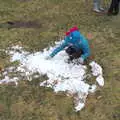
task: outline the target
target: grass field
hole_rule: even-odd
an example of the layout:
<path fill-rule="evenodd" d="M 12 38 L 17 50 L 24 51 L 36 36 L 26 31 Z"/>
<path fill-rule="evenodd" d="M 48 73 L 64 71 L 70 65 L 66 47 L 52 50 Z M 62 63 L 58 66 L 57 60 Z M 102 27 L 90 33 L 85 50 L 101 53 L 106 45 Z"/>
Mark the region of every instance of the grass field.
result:
<path fill-rule="evenodd" d="M 63 93 L 55 94 L 51 89 L 45 88 L 41 88 L 38 83 L 43 80 L 45 76 L 38 79 L 35 79 L 30 82 L 25 80 L 21 81 L 17 87 L 11 84 L 7 85 L 0 85 L 0 120 L 120 120 L 120 22 L 120 15 L 116 16 L 99 15 L 91 11 L 92 5 L 91 0 L 88 0 L 88 3 L 84 2 L 84 0 L 0 0 L 0 70 L 13 64 L 9 62 L 9 57 L 3 50 L 9 47 L 17 44 L 23 46 L 27 51 L 34 52 L 39 51 L 46 47 L 50 45 L 54 45 L 54 41 L 62 39 L 64 32 L 74 25 L 77 25 L 80 29 L 81 33 L 86 36 L 90 32 L 94 37 L 89 41 L 92 51 L 92 58 L 96 61 L 102 66 L 104 71 L 105 85 L 103 88 L 99 88 L 97 92 L 89 96 L 87 100 L 86 107 L 81 111 L 77 113 L 73 111 L 73 105 L 72 98 L 66 97 Z M 109 0 L 106 0 L 106 4 L 108 4 Z"/>

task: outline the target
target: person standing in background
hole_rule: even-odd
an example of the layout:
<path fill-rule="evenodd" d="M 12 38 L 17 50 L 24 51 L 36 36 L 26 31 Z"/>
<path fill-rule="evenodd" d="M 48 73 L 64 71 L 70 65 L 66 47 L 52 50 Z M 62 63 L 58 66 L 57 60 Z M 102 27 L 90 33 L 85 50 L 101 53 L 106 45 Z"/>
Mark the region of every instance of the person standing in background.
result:
<path fill-rule="evenodd" d="M 101 0 L 93 0 L 93 11 L 99 13 L 103 12 L 104 10 L 101 6 Z"/>
<path fill-rule="evenodd" d="M 110 7 L 108 11 L 108 15 L 117 15 L 119 12 L 119 6 L 120 0 L 112 0 Z"/>

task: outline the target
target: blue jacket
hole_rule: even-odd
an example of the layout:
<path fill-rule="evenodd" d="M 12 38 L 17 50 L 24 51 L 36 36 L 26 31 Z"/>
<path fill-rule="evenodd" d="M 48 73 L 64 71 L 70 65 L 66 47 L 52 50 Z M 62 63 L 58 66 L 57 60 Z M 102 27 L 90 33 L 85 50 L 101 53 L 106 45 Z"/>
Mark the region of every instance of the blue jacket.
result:
<path fill-rule="evenodd" d="M 72 46 L 73 47 L 78 51 L 81 50 L 83 51 L 83 54 L 81 56 L 84 60 L 88 57 L 90 56 L 90 48 L 87 40 L 83 35 L 82 36 L 80 32 L 76 30 L 77 31 L 75 31 L 71 33 L 69 34 L 71 35 L 66 36 L 64 42 L 53 51 L 50 55 L 52 57 L 56 56 L 55 55 L 66 47 Z"/>

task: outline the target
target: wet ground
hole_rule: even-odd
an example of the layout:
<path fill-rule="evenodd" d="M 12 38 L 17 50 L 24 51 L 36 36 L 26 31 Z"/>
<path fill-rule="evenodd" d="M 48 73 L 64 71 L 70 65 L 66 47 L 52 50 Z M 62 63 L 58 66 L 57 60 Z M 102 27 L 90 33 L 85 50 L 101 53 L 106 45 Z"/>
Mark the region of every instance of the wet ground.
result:
<path fill-rule="evenodd" d="M 32 0 L 18 0 L 16 1 L 23 2 L 28 2 Z"/>
<path fill-rule="evenodd" d="M 0 28 L 10 28 L 8 29 L 13 28 L 23 28 L 21 27 L 26 28 L 40 28 L 42 25 L 39 23 L 35 21 L 26 21 L 28 22 L 22 21 L 7 21 L 9 22 L 2 23 L 0 24 Z"/>

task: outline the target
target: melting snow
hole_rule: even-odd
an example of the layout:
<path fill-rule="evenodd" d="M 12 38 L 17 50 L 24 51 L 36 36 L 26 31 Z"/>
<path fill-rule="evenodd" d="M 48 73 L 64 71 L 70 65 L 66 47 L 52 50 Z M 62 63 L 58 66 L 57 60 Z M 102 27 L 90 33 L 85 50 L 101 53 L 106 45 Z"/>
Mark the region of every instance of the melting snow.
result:
<path fill-rule="evenodd" d="M 20 67 L 19 65 L 16 71 L 23 72 L 27 77 L 28 75 L 28 79 L 31 80 L 29 76 L 36 72 L 39 72 L 40 75 L 46 75 L 48 76 L 48 80 L 44 80 L 46 81 L 40 83 L 40 87 L 41 86 L 51 87 L 56 93 L 60 91 L 64 91 L 68 94 L 72 95 L 74 97 L 75 103 L 75 110 L 78 111 L 84 108 L 86 99 L 88 94 L 91 92 L 92 93 L 96 91 L 97 86 L 96 84 L 90 85 L 87 82 L 86 84 L 86 79 L 85 81 L 87 75 L 86 73 L 87 67 L 84 65 L 77 65 L 72 63 L 68 64 L 66 61 L 68 57 L 68 55 L 63 51 L 62 51 L 53 58 L 49 60 L 46 60 L 45 58 L 48 54 L 52 53 L 51 52 L 54 48 L 51 47 L 49 50 L 45 49 L 44 50 L 43 52 L 38 52 L 33 54 L 29 54 L 28 52 L 23 51 L 21 47 L 17 46 L 12 47 L 12 51 L 8 51 L 11 56 L 11 61 L 14 61 L 19 60 L 20 62 Z M 95 76 L 96 76 L 96 80 L 100 86 L 103 86 L 104 84 L 104 79 L 102 75 L 102 69 L 100 65 L 99 65 L 94 61 L 89 64 L 91 67 L 92 75 Z M 0 84 L 5 83 L 7 83 L 13 81 L 17 84 L 17 81 L 20 80 L 16 77 L 15 77 L 11 79 L 5 74 L 5 78 L 1 80 L 0 79 Z M 12 70 L 12 69 L 13 68 L 9 69 Z"/>

